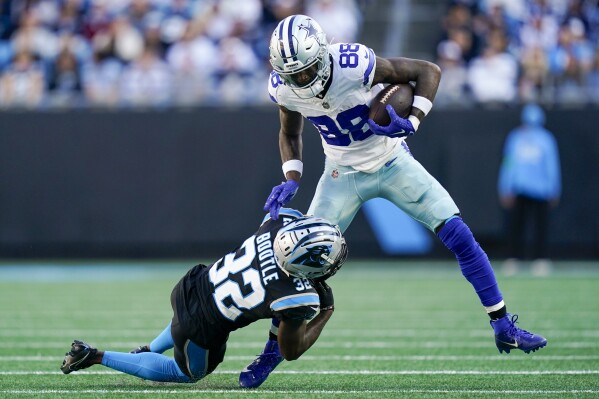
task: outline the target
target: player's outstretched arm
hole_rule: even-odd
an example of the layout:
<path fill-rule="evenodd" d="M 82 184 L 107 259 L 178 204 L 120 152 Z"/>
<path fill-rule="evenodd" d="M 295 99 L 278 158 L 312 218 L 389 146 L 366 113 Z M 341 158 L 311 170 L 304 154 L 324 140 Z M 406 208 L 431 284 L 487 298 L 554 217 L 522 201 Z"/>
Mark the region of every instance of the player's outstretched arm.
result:
<path fill-rule="evenodd" d="M 284 107 L 280 107 L 280 118 L 281 126 L 279 134 L 279 147 L 283 164 L 282 168 L 286 181 L 274 187 L 266 201 L 264 206 L 264 210 L 269 212 L 273 220 L 278 219 L 279 211 L 281 207 L 286 205 L 295 195 L 299 187 L 299 182 L 303 171 L 302 154 L 303 144 L 302 140 L 303 122 L 303 118 L 300 113 L 288 110 Z"/>
<path fill-rule="evenodd" d="M 303 126 L 304 124 L 303 117 L 299 112 L 292 111 L 280 106 L 279 109 L 280 122 L 279 145 L 282 163 L 292 160 L 302 160 L 303 143 L 302 138 Z M 288 179 L 293 178 L 298 181 L 302 171 L 299 171 L 298 176 L 292 173 L 297 171 L 289 171 L 285 177 Z"/>
<path fill-rule="evenodd" d="M 298 359 L 304 353 L 317 341 L 324 327 L 332 315 L 334 310 L 334 302 L 332 290 L 325 282 L 319 282 L 314 285 L 319 295 L 320 301 L 320 313 L 308 323 L 306 320 L 286 319 L 281 320 L 279 327 L 278 340 L 280 351 L 284 358 L 289 361 Z"/>

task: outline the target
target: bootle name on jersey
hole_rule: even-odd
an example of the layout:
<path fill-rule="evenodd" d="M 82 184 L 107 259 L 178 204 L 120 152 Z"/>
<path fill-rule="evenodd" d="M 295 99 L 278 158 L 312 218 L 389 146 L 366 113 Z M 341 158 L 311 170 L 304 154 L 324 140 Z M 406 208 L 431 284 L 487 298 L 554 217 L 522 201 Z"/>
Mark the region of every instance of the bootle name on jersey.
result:
<path fill-rule="evenodd" d="M 213 295 L 214 303 L 222 316 L 234 323 L 235 328 L 240 328 L 256 320 L 277 315 L 289 318 L 310 319 L 315 315 L 319 304 L 318 295 L 308 280 L 289 276 L 276 264 L 273 247 L 273 242 L 277 232 L 284 225 L 302 215 L 294 210 L 282 210 L 279 220 L 266 219 L 255 234 L 245 240 L 240 248 L 217 261 L 208 271 L 209 280 L 213 286 Z"/>
<path fill-rule="evenodd" d="M 275 262 L 273 243 L 276 233 L 286 224 L 304 215 L 294 209 L 282 208 L 279 219 L 273 220 L 267 216 L 256 233 L 244 241 L 240 247 L 220 259 L 211 266 L 198 265 L 189 270 L 174 289 L 178 321 L 186 331 L 191 331 L 196 342 L 203 347 L 209 348 L 222 344 L 231 332 L 260 319 L 283 318 L 309 320 L 315 316 L 320 305 L 319 296 L 308 280 L 287 275 Z"/>
<path fill-rule="evenodd" d="M 370 102 L 384 86 L 378 85 L 372 86 L 376 64 L 376 58 L 372 49 L 357 43 L 337 43 L 328 46 L 332 72 L 332 82 L 323 98 L 300 99 L 282 80 L 276 72 L 271 72 L 268 89 L 272 101 L 292 111 L 298 112 L 311 121 L 321 135 L 323 148 L 326 156 L 340 165 L 352 167 L 360 171 L 371 173 L 377 170 L 395 155 L 398 147 L 405 138 L 392 138 L 374 135 L 367 124 Z"/>

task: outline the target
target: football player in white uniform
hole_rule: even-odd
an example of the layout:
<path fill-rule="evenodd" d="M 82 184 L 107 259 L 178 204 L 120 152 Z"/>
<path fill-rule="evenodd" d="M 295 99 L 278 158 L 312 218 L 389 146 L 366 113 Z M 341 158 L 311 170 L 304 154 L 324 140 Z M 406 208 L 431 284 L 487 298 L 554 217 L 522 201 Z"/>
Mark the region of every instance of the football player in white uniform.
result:
<path fill-rule="evenodd" d="M 321 136 L 326 159 L 324 171 L 307 214 L 328 219 L 346 229 L 363 203 L 372 198 L 385 198 L 433 231 L 455 255 L 465 277 L 473 286 L 490 318 L 499 352 L 517 348 L 529 353 L 546 345 L 546 339 L 514 326 L 517 316 L 508 314 L 489 259 L 462 219 L 458 208 L 446 190 L 412 156 L 404 140 L 416 132 L 421 122 L 430 110 L 441 78 L 441 71 L 437 65 L 423 60 L 376 57 L 372 49 L 357 43 L 328 43 L 324 32 L 314 19 L 302 15 L 293 15 L 281 21 L 272 34 L 270 45 L 270 61 L 273 68 L 268 88 L 271 99 L 278 104 L 280 119 L 279 145 L 286 181 L 274 187 L 264 207 L 276 219 L 279 207 L 288 203 L 298 190 L 302 170 L 302 137 L 304 117 L 314 124 Z M 400 118 L 391 107 L 386 107 L 392 122 L 384 128 L 368 118 L 369 104 L 384 84 L 415 82 L 414 99 L 408 119 Z M 240 385 L 259 386 L 282 359 L 277 353 L 276 346 L 268 344 L 262 354 L 240 374 Z M 276 339 L 277 324 L 274 320 L 269 337 L 271 342 Z"/>

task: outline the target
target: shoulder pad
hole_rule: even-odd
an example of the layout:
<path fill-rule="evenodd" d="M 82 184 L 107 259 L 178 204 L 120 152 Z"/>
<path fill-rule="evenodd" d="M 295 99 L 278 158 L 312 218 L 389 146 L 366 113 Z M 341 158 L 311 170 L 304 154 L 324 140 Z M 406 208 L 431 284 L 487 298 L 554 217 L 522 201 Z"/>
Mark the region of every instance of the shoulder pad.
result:
<path fill-rule="evenodd" d="M 331 46 L 330 50 L 336 69 L 348 79 L 358 82 L 362 85 L 370 88 L 374 77 L 374 72 L 376 65 L 376 57 L 373 50 L 359 43 L 338 43 Z"/>
<path fill-rule="evenodd" d="M 283 85 L 283 82 L 279 75 L 274 71 L 271 71 L 269 78 L 268 89 L 270 99 L 275 103 L 278 103 L 277 96 L 277 92 L 279 88 Z"/>

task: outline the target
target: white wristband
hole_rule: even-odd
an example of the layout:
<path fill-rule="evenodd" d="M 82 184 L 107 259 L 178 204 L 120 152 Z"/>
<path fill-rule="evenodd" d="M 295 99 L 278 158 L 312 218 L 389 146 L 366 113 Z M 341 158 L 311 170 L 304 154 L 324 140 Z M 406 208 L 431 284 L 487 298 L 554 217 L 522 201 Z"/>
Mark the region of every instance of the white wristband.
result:
<path fill-rule="evenodd" d="M 430 100 L 424 97 L 420 96 L 414 96 L 412 106 L 417 108 L 421 110 L 423 112 L 425 116 L 429 113 L 432 108 L 433 104 Z"/>
<path fill-rule="evenodd" d="M 287 172 L 291 171 L 295 171 L 299 172 L 301 177 L 303 170 L 303 162 L 299 160 L 295 159 L 293 159 L 283 163 L 282 168 L 284 176 L 286 176 Z"/>
<path fill-rule="evenodd" d="M 411 121 L 414 128 L 414 131 L 417 131 L 420 123 L 420 120 L 414 115 L 410 115 L 408 118 L 409 121 Z"/>

